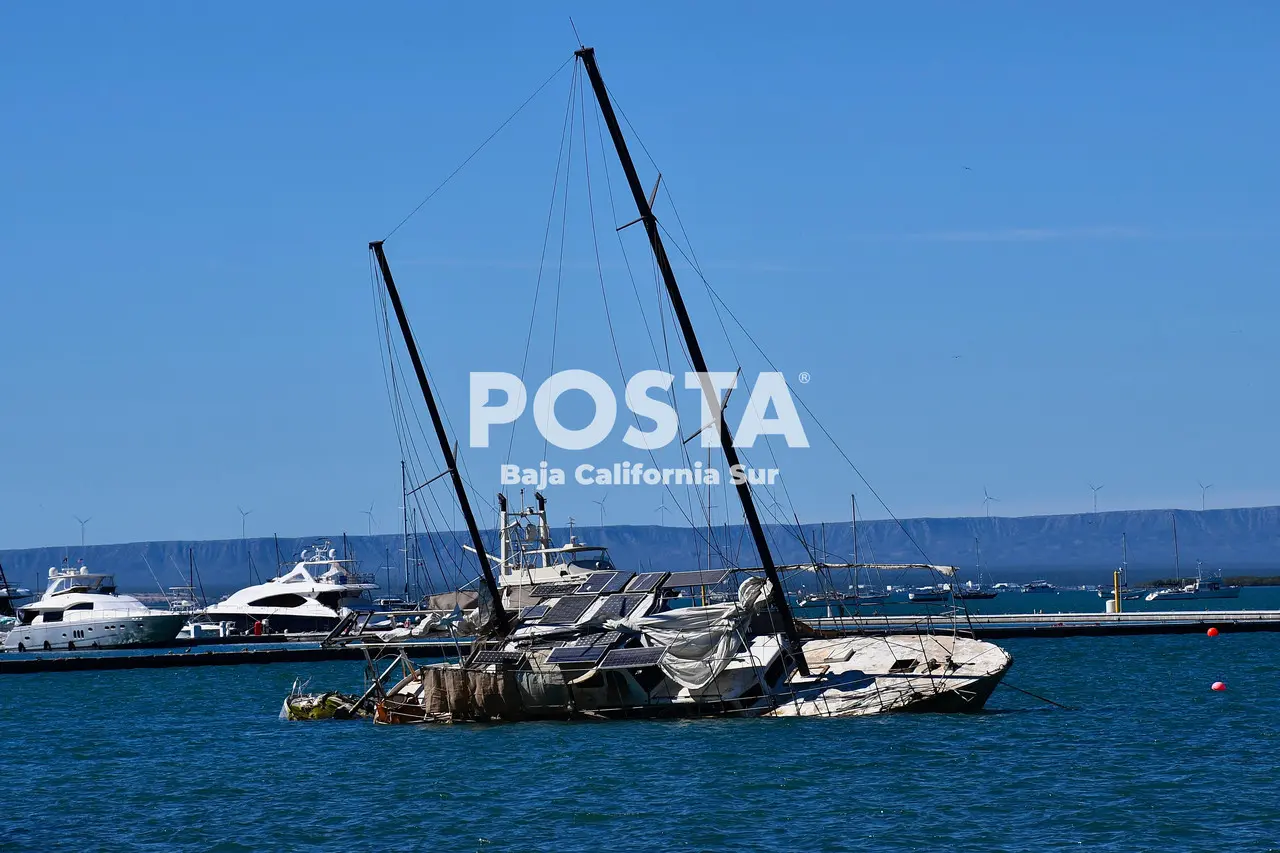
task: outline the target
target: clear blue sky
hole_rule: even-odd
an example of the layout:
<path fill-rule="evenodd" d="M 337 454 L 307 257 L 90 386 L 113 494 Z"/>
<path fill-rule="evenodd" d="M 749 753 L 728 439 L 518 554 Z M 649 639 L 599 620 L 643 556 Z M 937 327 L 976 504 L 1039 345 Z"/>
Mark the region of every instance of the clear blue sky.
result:
<path fill-rule="evenodd" d="M 918 5 L 911 7 L 679 4 L 459 7 L 435 4 L 6 4 L 0 17 L 0 548 L 76 542 L 82 515 L 91 542 L 239 535 L 241 505 L 250 535 L 361 531 L 372 499 L 381 530 L 395 529 L 399 458 L 379 365 L 365 243 L 385 234 L 573 51 L 568 15 L 598 54 L 611 88 L 662 168 L 707 274 L 788 375 L 812 374 L 803 394 L 899 516 L 979 514 L 986 485 L 1003 515 L 1088 510 L 1099 482 L 1101 507 L 1200 506 L 1198 479 L 1211 484 L 1210 506 L 1280 503 L 1280 454 L 1275 450 L 1280 199 L 1280 7 L 1267 4 Z M 568 80 L 567 71 L 387 245 L 446 407 L 463 423 L 467 370 L 518 370 Z M 807 520 L 843 518 L 854 478 L 819 441 L 785 462 L 797 511 Z M 618 491 L 608 502 L 609 522 L 654 523 L 656 494 Z M 560 319 L 571 339 L 600 326 L 599 302 L 567 295 Z M 570 345 L 557 364 L 615 372 L 609 352 Z M 594 519 L 593 495 L 565 490 L 552 512 Z M 587 294 L 596 286 L 582 239 L 567 253 Z M 497 460 L 470 454 L 470 473 L 493 491 Z M 702 331 L 715 331 L 705 298 L 690 299 Z"/>

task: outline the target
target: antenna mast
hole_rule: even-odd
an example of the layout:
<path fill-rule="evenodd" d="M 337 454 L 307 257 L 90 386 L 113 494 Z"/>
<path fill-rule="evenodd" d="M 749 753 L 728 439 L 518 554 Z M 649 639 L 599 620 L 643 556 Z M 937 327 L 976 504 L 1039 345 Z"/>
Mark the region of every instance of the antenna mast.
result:
<path fill-rule="evenodd" d="M 500 633 L 507 634 L 509 622 L 481 535 L 462 480 L 455 456 L 437 406 L 396 286 L 383 249 L 383 241 L 373 241 L 368 245 L 375 255 L 386 288 L 391 301 L 440 445 L 442 455 L 446 465 L 477 556 L 487 590 L 491 598 L 495 625 Z"/>
<path fill-rule="evenodd" d="M 610 100 L 607 89 L 595 61 L 594 48 L 583 47 L 574 53 L 583 63 L 624 171 L 654 256 L 685 340 L 694 369 L 699 374 L 710 411 L 716 414 L 721 444 L 730 471 L 741 464 L 715 390 L 708 376 L 709 370 L 696 336 L 676 279 L 660 235 L 657 222 L 640 181 Z M 797 670 L 808 676 L 808 668 L 801 649 L 795 621 L 772 556 L 749 486 L 744 479 L 736 489 L 765 574 L 771 585 L 772 602 L 781 619 L 784 632 L 791 645 Z"/>

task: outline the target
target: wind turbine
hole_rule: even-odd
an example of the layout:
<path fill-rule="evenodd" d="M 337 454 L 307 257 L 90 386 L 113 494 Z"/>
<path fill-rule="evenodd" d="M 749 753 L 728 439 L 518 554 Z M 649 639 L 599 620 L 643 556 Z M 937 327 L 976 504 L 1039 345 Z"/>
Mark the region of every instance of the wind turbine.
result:
<path fill-rule="evenodd" d="M 599 507 L 600 519 L 600 526 L 603 531 L 606 512 L 605 511 L 605 502 L 607 501 L 608 493 L 606 492 L 603 498 L 591 501 Z"/>
<path fill-rule="evenodd" d="M 1202 505 L 1201 510 L 1205 512 L 1206 498 L 1207 490 L 1213 488 L 1213 484 L 1206 485 L 1197 481 L 1198 484 L 1202 491 Z"/>
<path fill-rule="evenodd" d="M 999 499 L 990 495 L 986 486 L 983 487 L 984 495 L 983 505 L 987 517 L 990 518 L 990 511 L 989 504 L 992 502 L 999 502 Z"/>
<path fill-rule="evenodd" d="M 670 510 L 665 503 L 665 493 L 661 500 L 659 507 L 654 510 L 656 512 L 660 514 L 660 526 L 665 526 L 665 512 Z"/>
<path fill-rule="evenodd" d="M 248 515 L 252 514 L 253 510 L 252 509 L 247 511 L 238 506 L 237 509 L 241 515 L 242 519 L 242 541 L 246 536 L 246 520 Z"/>
<path fill-rule="evenodd" d="M 361 512 L 367 516 L 368 526 L 368 534 L 372 537 L 372 526 L 374 522 L 374 511 L 375 501 L 371 501 L 370 506 L 368 510 L 364 510 Z"/>
<path fill-rule="evenodd" d="M 92 517 L 82 519 L 77 516 L 72 516 L 79 522 L 81 529 L 81 547 L 83 551 L 85 544 L 85 527 L 88 522 L 92 520 Z"/>
<path fill-rule="evenodd" d="M 1093 513 L 1097 513 L 1098 492 L 1104 488 L 1105 484 L 1096 486 L 1089 484 L 1089 486 L 1093 491 Z"/>
<path fill-rule="evenodd" d="M 241 507 L 237 506 L 237 510 L 240 512 L 242 520 L 242 547 L 245 552 L 249 584 L 252 584 L 254 579 L 254 568 L 252 558 L 247 547 L 246 534 L 246 522 L 247 516 L 253 512 L 253 510 L 244 511 Z"/>

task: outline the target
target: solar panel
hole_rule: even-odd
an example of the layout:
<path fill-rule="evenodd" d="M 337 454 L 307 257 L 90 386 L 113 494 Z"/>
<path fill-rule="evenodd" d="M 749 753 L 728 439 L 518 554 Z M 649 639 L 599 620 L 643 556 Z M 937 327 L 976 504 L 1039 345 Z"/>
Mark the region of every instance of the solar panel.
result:
<path fill-rule="evenodd" d="M 606 587 L 622 574 L 621 572 L 594 572 L 578 588 L 577 593 L 584 594 L 590 593 L 597 594 L 604 592 Z"/>
<path fill-rule="evenodd" d="M 600 590 L 600 594 L 611 594 L 621 592 L 625 587 L 634 575 L 626 572 L 618 572 L 615 576 L 606 583 L 603 589 Z"/>
<path fill-rule="evenodd" d="M 470 665 L 502 664 L 517 665 L 523 660 L 524 656 L 523 652 L 513 651 L 489 650 L 481 650 L 474 653 L 469 661 Z"/>
<path fill-rule="evenodd" d="M 705 570 L 701 571 L 673 572 L 662 585 L 665 588 L 708 586 L 714 586 L 722 582 L 731 574 L 729 570 Z"/>
<path fill-rule="evenodd" d="M 629 615 L 644 602 L 647 596 L 638 594 L 627 594 L 607 596 L 592 618 L 623 618 Z"/>
<path fill-rule="evenodd" d="M 630 593 L 641 593 L 650 592 L 658 588 L 661 584 L 663 579 L 667 577 L 667 572 L 651 572 L 638 575 L 630 584 L 626 591 Z"/>
<path fill-rule="evenodd" d="M 540 619 L 540 624 L 574 624 L 597 599 L 597 595 L 565 595 Z"/>
<path fill-rule="evenodd" d="M 541 605 L 526 606 L 519 612 L 519 619 L 524 620 L 529 620 L 538 619 L 544 616 L 550 609 L 550 605 Z"/>
<path fill-rule="evenodd" d="M 584 635 L 565 645 L 577 647 L 583 646 L 602 645 L 608 646 L 618 641 L 621 637 L 621 633 L 616 631 L 610 631 L 594 634 Z"/>
<path fill-rule="evenodd" d="M 553 582 L 536 585 L 531 592 L 534 597 L 543 598 L 556 597 L 571 594 L 582 584 L 579 582 Z"/>
<path fill-rule="evenodd" d="M 547 663 L 562 664 L 578 664 L 593 665 L 599 662 L 606 654 L 608 646 L 603 644 L 595 645 L 568 645 L 555 648 L 547 658 Z"/>
<path fill-rule="evenodd" d="M 633 648 L 617 649 L 610 651 L 599 665 L 599 669 L 629 669 L 655 666 L 666 651 L 666 647 L 641 647 Z"/>

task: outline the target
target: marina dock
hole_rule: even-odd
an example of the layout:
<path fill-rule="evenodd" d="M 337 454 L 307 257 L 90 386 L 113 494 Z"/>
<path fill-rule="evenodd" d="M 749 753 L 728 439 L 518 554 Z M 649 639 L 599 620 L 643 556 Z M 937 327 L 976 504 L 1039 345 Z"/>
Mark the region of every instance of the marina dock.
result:
<path fill-rule="evenodd" d="M 921 615 L 853 615 L 802 619 L 804 623 L 818 630 L 833 634 L 890 634 L 948 630 L 954 624 L 960 634 L 982 639 L 999 639 L 1029 637 L 1053 638 L 1058 637 L 1174 634 L 1202 632 L 1213 626 L 1225 632 L 1280 632 L 1280 610 L 1235 610 L 1231 611 L 1184 611 L 1113 613 L 1065 613 L 940 615 L 927 618 Z"/>
<path fill-rule="evenodd" d="M 832 635 L 907 634 L 929 631 L 949 633 L 954 622 L 958 634 L 982 639 L 1041 638 L 1199 633 L 1213 626 L 1224 632 L 1280 632 L 1280 610 L 1236 610 L 1222 611 L 1137 612 L 1114 614 L 1086 613 L 973 614 L 955 619 L 949 615 L 926 617 L 922 615 L 854 615 L 802 619 L 805 625 Z M 0 675 L 46 672 L 93 671 L 284 663 L 310 663 L 340 660 L 363 660 L 366 650 L 372 655 L 404 648 L 413 659 L 445 659 L 470 652 L 470 639 L 434 639 L 392 644 L 353 642 L 325 645 L 317 634 L 303 638 L 249 637 L 212 638 L 172 643 L 153 648 L 70 652 L 0 653 Z"/>
<path fill-rule="evenodd" d="M 0 674 L 26 674 L 44 672 L 92 671 L 283 663 L 309 663 L 340 660 L 363 660 L 367 650 L 371 656 L 403 649 L 414 659 L 441 659 L 466 654 L 471 647 L 468 639 L 419 640 L 407 643 L 351 643 L 324 645 L 317 640 L 276 642 L 242 642 L 247 638 L 224 638 L 205 642 L 199 641 L 170 644 L 157 648 L 91 651 L 24 653 L 0 653 Z"/>

